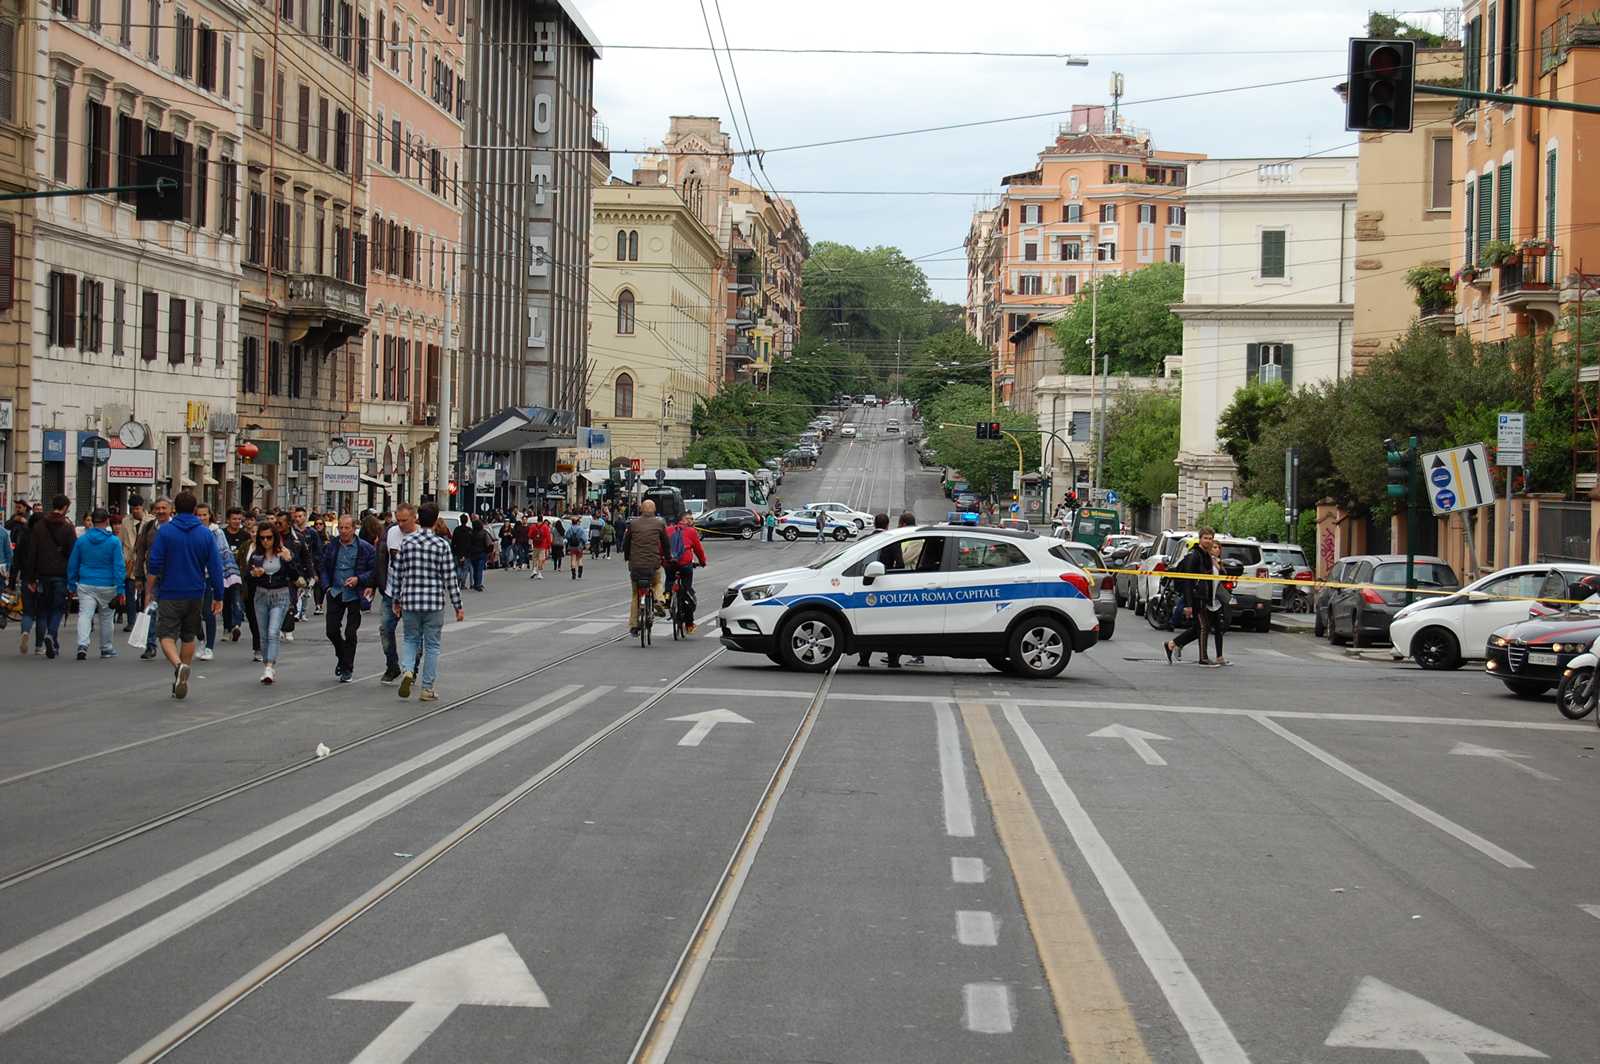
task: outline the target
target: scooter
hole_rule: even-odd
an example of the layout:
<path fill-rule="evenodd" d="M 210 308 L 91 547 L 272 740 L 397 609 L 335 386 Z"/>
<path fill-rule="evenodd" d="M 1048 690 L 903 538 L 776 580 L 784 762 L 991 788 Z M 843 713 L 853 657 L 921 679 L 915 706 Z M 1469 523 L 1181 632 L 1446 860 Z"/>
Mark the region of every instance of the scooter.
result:
<path fill-rule="evenodd" d="M 1563 675 L 1558 686 L 1557 703 L 1560 712 L 1568 719 L 1579 720 L 1589 715 L 1595 708 L 1600 696 L 1600 685 L 1596 685 L 1597 666 L 1600 666 L 1600 655 L 1592 649 L 1572 659 L 1563 671 Z"/>

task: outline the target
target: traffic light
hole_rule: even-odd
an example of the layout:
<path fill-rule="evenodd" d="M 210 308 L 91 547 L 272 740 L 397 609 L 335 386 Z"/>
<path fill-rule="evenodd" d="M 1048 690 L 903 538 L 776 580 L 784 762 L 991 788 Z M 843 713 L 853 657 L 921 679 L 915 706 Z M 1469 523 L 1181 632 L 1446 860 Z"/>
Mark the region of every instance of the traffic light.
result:
<path fill-rule="evenodd" d="M 1068 491 L 1065 496 L 1064 501 L 1069 509 L 1076 509 L 1079 505 L 1079 500 L 1076 491 Z"/>
<path fill-rule="evenodd" d="M 1415 41 L 1354 38 L 1350 42 L 1349 66 L 1346 93 L 1346 130 L 1360 132 L 1411 132 L 1413 124 Z"/>
<path fill-rule="evenodd" d="M 980 422 L 975 426 L 976 434 L 976 439 L 983 440 L 990 438 L 989 431 L 989 423 Z"/>
<path fill-rule="evenodd" d="M 996 422 L 980 423 L 976 424 L 976 438 L 982 440 L 990 439 L 997 440 L 1005 437 L 1000 423 Z"/>
<path fill-rule="evenodd" d="M 1391 497 L 1404 498 L 1408 495 L 1410 486 L 1410 471 L 1411 455 L 1409 450 L 1401 449 L 1399 444 L 1390 437 L 1384 440 L 1386 464 L 1386 494 Z"/>
<path fill-rule="evenodd" d="M 179 154 L 165 155 L 139 155 L 135 161 L 135 180 L 140 187 L 135 194 L 136 220 L 167 221 L 181 220 L 187 196 L 187 177 Z"/>

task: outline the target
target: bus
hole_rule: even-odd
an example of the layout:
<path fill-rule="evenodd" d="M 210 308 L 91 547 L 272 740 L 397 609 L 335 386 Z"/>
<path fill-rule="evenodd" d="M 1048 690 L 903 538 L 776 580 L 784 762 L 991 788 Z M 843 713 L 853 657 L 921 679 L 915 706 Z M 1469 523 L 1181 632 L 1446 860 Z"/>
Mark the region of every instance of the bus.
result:
<path fill-rule="evenodd" d="M 1106 536 L 1121 532 L 1121 523 L 1118 511 L 1110 508 L 1080 507 L 1076 511 L 1071 522 L 1071 540 L 1088 544 L 1099 550 L 1102 546 Z"/>
<path fill-rule="evenodd" d="M 677 489 L 690 509 L 695 512 L 730 507 L 764 508 L 768 498 L 761 482 L 750 472 L 740 469 L 708 469 L 702 465 L 691 468 L 668 468 L 664 470 L 664 485 Z M 654 471 L 646 471 L 639 475 L 637 482 L 641 491 L 649 489 L 655 484 Z M 598 472 L 593 485 L 603 496 L 608 476 Z M 625 473 L 613 467 L 608 475 L 621 477 L 618 487 L 626 487 Z"/>

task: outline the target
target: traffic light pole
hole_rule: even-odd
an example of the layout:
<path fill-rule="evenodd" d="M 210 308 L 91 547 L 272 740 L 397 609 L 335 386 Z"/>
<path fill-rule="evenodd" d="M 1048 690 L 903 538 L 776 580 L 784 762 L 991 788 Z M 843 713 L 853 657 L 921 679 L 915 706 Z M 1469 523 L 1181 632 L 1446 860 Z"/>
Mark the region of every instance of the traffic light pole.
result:
<path fill-rule="evenodd" d="M 54 189 L 0 194 L 0 202 L 8 202 L 34 199 L 94 195 L 115 195 L 119 193 L 134 193 L 142 191 L 173 192 L 178 190 L 178 180 L 170 178 L 161 178 L 151 183 L 88 188 Z"/>
<path fill-rule="evenodd" d="M 1414 91 L 1418 94 L 1441 96 L 1512 105 L 1521 105 L 1553 110 L 1561 110 L 1600 115 L 1600 105 L 1500 93 L 1487 92 L 1421 83 L 1416 83 Z"/>
<path fill-rule="evenodd" d="M 1410 605 L 1414 599 L 1415 579 L 1415 543 L 1417 523 L 1416 517 L 1419 462 L 1418 439 L 1414 435 L 1408 438 L 1408 448 L 1406 454 L 1407 469 L 1406 552 L 1406 605 Z"/>

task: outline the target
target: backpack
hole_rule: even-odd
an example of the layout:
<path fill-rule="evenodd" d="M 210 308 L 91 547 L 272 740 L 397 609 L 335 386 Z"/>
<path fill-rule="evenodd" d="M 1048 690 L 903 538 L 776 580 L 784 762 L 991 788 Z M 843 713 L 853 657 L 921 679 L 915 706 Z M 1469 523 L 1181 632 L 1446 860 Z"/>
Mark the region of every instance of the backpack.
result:
<path fill-rule="evenodd" d="M 671 554 L 671 561 L 675 563 L 682 557 L 685 551 L 685 537 L 682 528 L 675 526 L 669 536 L 669 546 Z"/>
<path fill-rule="evenodd" d="M 566 545 L 570 548 L 581 548 L 583 545 L 583 533 L 580 525 L 573 524 L 568 527 L 566 534 Z"/>

